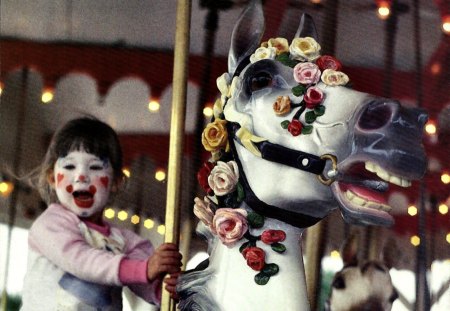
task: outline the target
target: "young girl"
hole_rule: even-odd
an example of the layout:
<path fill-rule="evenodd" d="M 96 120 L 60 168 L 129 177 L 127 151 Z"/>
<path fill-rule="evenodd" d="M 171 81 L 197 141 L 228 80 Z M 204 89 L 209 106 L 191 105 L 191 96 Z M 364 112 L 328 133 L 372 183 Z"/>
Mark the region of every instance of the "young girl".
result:
<path fill-rule="evenodd" d="M 122 180 L 122 154 L 117 135 L 111 127 L 93 118 L 81 118 L 70 121 L 57 132 L 53 137 L 43 163 L 39 170 L 38 183 L 40 193 L 49 206 L 35 221 L 29 232 L 29 253 L 27 273 L 24 282 L 22 311 L 85 310 L 122 310 L 122 286 L 127 286 L 136 294 L 150 303 L 159 304 L 161 283 L 165 274 L 170 274 L 169 278 L 164 279 L 165 287 L 176 298 L 175 287 L 177 278 L 181 265 L 181 255 L 175 245 L 166 243 L 155 249 L 149 241 L 143 239 L 131 231 L 113 226 L 105 222 L 102 217 L 104 209 L 111 197 L 118 189 Z"/>

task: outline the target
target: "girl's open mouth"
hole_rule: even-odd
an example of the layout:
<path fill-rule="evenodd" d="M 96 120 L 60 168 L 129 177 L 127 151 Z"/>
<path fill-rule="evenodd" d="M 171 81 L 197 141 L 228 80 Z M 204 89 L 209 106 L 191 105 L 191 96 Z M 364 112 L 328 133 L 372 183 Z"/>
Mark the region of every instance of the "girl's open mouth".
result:
<path fill-rule="evenodd" d="M 81 208 L 89 208 L 93 205 L 94 201 L 94 195 L 95 193 L 90 192 L 92 191 L 83 190 L 81 191 L 74 191 L 73 194 L 74 200 L 76 205 Z"/>

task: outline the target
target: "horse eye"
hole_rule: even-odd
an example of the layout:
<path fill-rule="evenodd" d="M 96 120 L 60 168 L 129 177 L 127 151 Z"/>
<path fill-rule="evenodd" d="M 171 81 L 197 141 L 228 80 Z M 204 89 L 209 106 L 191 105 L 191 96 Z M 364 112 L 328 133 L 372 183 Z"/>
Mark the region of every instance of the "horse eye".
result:
<path fill-rule="evenodd" d="M 250 91 L 253 92 L 257 91 L 270 86 L 272 85 L 272 77 L 269 73 L 263 72 L 261 72 L 250 78 L 249 84 Z"/>
<path fill-rule="evenodd" d="M 333 280 L 332 284 L 332 288 L 333 287 L 337 289 L 344 289 L 346 285 L 345 286 L 345 281 L 343 277 L 342 276 L 338 276 Z"/>

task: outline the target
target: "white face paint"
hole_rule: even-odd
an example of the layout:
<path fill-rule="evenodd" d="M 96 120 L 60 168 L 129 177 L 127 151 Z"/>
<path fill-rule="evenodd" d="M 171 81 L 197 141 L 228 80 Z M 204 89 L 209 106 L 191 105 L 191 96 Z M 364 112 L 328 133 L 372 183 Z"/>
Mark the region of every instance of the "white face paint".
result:
<path fill-rule="evenodd" d="M 110 195 L 113 178 L 113 170 L 110 164 L 109 160 L 103 160 L 92 154 L 81 151 L 72 151 L 67 156 L 59 158 L 55 163 L 54 170 L 55 190 L 60 203 L 64 206 L 72 211 L 79 216 L 84 217 L 88 217 L 102 210 L 107 203 Z"/>

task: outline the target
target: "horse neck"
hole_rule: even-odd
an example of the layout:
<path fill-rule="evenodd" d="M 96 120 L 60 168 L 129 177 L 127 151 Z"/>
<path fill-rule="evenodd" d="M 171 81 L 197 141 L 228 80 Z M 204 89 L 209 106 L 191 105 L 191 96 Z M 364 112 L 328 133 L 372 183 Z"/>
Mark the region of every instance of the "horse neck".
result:
<path fill-rule="evenodd" d="M 279 267 L 279 272 L 270 278 L 269 282 L 265 285 L 258 285 L 255 281 L 255 276 L 258 272 L 251 269 L 247 264 L 239 249 L 247 240 L 243 239 L 232 247 L 228 247 L 219 242 L 211 248 L 210 261 L 210 267 L 213 271 L 214 277 L 210 284 L 210 289 L 222 310 L 258 310 L 277 310 L 280 306 L 280 301 L 283 301 L 285 310 L 309 310 L 309 306 L 306 293 L 306 286 L 301 246 L 301 236 L 304 229 L 294 227 L 278 220 L 266 218 L 263 228 L 257 229 L 251 229 L 250 233 L 256 237 L 266 230 L 283 230 L 286 234 L 286 239 L 281 243 L 286 246 L 286 251 L 280 254 L 272 250 L 271 246 L 258 241 L 256 246 L 262 248 L 266 255 L 266 263 L 276 263 Z"/>

